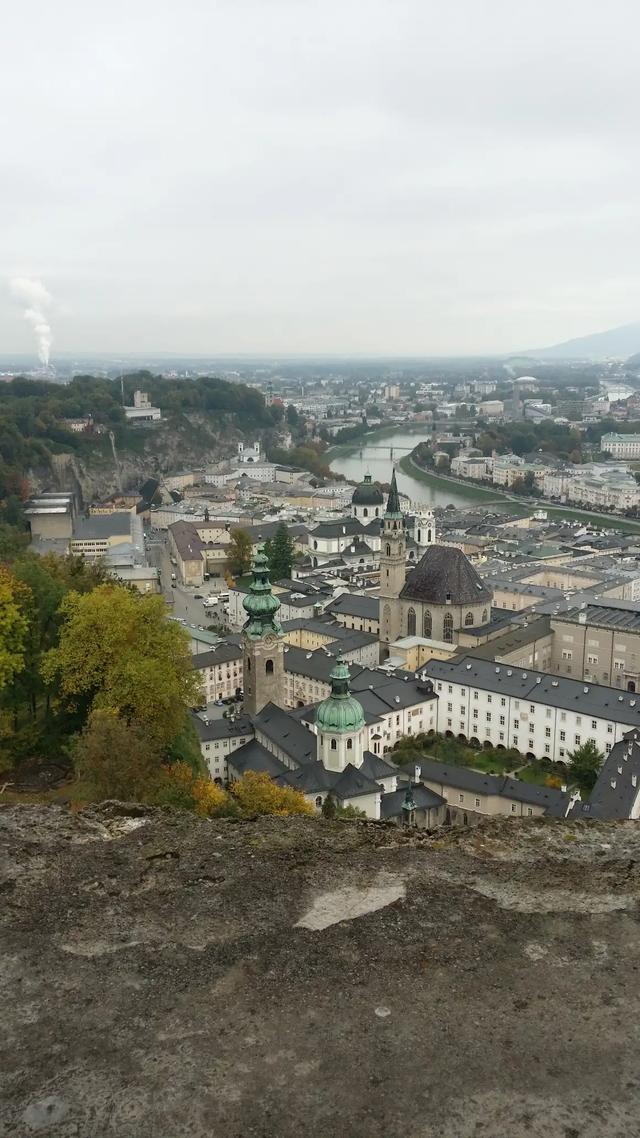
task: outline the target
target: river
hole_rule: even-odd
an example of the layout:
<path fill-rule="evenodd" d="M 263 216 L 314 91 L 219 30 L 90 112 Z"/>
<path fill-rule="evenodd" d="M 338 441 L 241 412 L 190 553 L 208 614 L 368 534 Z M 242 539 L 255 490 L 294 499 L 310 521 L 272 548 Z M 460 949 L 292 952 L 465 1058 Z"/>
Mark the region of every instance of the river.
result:
<path fill-rule="evenodd" d="M 451 503 L 456 506 L 478 505 L 478 494 L 472 491 L 468 494 L 456 486 L 441 483 L 428 484 L 401 471 L 397 465 L 422 439 L 430 437 L 422 426 L 416 429 L 399 429 L 392 433 L 374 433 L 357 443 L 337 449 L 334 454 L 329 453 L 330 468 L 350 480 L 361 481 L 366 473 L 371 473 L 375 481 L 389 482 L 395 464 L 399 490 L 415 502 L 424 502 L 431 506 L 445 506 Z M 392 461 L 389 451 L 391 447 L 395 448 Z"/>

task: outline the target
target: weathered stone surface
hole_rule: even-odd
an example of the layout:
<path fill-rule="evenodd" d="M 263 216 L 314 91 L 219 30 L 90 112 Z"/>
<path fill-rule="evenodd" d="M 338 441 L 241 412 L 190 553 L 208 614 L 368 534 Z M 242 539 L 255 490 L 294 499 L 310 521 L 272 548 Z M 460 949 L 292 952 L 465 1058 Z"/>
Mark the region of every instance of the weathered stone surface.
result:
<path fill-rule="evenodd" d="M 465 833 L 411 839 L 386 827 L 297 819 L 266 819 L 244 824 L 203 822 L 177 812 L 128 810 L 111 804 L 74 816 L 58 808 L 0 808 L 0 1089 L 2 1138 L 36 1135 L 46 1138 L 167 1138 L 345 1136 L 595 1138 L 640 1133 L 640 1076 L 638 1072 L 640 831 L 635 823 L 611 825 L 497 821 Z"/>

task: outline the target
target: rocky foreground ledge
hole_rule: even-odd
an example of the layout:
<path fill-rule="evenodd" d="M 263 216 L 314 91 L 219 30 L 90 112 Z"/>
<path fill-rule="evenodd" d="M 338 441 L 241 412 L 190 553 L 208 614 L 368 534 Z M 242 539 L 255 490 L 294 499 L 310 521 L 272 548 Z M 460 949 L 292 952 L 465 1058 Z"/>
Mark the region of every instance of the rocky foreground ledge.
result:
<path fill-rule="evenodd" d="M 640 829 L 636 823 L 489 822 L 472 831 L 413 837 L 373 824 L 266 818 L 246 823 L 200 821 L 182 813 L 107 805 L 75 815 L 55 807 L 0 808 L 0 1135 L 66 1138 L 269 1138 L 346 1136 L 596 1138 L 640 1133 L 639 963 Z"/>

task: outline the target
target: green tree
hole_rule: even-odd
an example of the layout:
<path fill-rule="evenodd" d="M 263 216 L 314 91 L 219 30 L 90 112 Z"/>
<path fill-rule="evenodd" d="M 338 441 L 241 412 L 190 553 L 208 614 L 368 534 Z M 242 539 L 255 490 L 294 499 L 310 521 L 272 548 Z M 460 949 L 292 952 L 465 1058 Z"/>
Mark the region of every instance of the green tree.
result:
<path fill-rule="evenodd" d="M 237 528 L 230 532 L 230 542 L 228 552 L 228 561 L 231 572 L 235 578 L 244 575 L 251 569 L 252 549 L 252 545 L 250 536 L 245 529 Z"/>
<path fill-rule="evenodd" d="M 604 754 L 598 749 L 596 743 L 590 739 L 567 755 L 570 763 L 568 776 L 572 785 L 577 786 L 583 796 L 588 797 L 595 784 L 604 760 Z"/>
<path fill-rule="evenodd" d="M 272 541 L 265 543 L 265 553 L 268 559 L 271 580 L 276 581 L 291 577 L 292 567 L 294 559 L 294 545 L 284 521 L 278 527 Z"/>
<path fill-rule="evenodd" d="M 157 793 L 161 776 L 160 750 L 157 744 L 140 724 L 125 722 L 112 710 L 96 709 L 91 714 L 84 730 L 72 748 L 72 755 L 76 773 L 92 800 L 116 799 L 134 801 L 151 801 Z"/>
<path fill-rule="evenodd" d="M 324 818 L 329 819 L 335 819 L 337 812 L 337 804 L 332 794 L 328 793 L 322 805 L 321 812 Z"/>
<path fill-rule="evenodd" d="M 4 567 L 0 566 L 0 689 L 9 684 L 24 667 L 26 645 L 28 630 L 28 623 L 23 611 L 28 598 L 28 590 Z"/>
<path fill-rule="evenodd" d="M 163 597 L 142 596 L 117 584 L 105 584 L 84 595 L 73 592 L 66 595 L 61 607 L 63 619 L 58 645 L 45 654 L 41 671 L 46 682 L 57 683 L 60 698 L 64 704 L 88 713 L 95 709 L 115 711 L 124 721 L 142 726 L 157 743 L 166 746 L 184 729 L 185 706 L 194 705 L 200 700 L 199 676 L 193 669 L 188 637 L 177 623 L 166 618 Z"/>

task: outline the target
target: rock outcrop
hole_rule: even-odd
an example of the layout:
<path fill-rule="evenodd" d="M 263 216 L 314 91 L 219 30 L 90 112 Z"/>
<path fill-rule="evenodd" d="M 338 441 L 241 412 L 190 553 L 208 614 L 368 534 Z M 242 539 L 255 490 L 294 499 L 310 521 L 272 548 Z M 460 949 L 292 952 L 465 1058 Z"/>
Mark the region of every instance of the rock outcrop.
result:
<path fill-rule="evenodd" d="M 640 1132 L 640 1077 L 637 1066 L 640 863 L 640 831 L 636 823 L 489 822 L 473 830 L 411 836 L 384 825 L 270 818 L 245 823 L 201 821 L 183 813 L 108 805 L 74 814 L 57 807 L 0 807 L 0 1018 L 3 1049 L 0 1136 L 54 1138 L 152 1138 L 390 1136 L 597 1138 Z"/>

